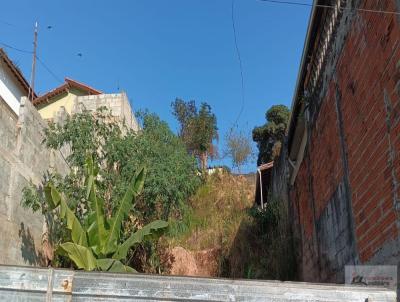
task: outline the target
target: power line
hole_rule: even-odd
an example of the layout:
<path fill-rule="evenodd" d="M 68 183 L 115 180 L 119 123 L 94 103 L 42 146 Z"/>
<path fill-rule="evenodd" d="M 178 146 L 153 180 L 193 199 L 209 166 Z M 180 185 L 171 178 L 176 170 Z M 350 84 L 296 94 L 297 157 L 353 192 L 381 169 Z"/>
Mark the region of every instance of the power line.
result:
<path fill-rule="evenodd" d="M 350 7 L 343 7 L 339 6 L 338 8 L 341 10 L 346 10 L 363 12 L 367 12 L 383 14 L 389 14 L 400 15 L 400 12 L 394 11 L 377 10 L 373 9 L 354 8 Z M 314 5 L 309 3 L 304 3 L 292 1 L 269 0 L 257 0 L 261 2 L 266 2 L 276 4 L 291 5 L 296 6 L 311 7 Z M 332 5 L 315 4 L 315 7 L 332 9 L 336 9 L 337 7 L 338 6 Z"/>
<path fill-rule="evenodd" d="M 12 49 L 16 51 L 24 53 L 31 54 L 33 53 L 33 51 L 25 50 L 18 48 L 2 42 L 0 42 L 0 46 L 1 45 L 7 48 Z"/>
<path fill-rule="evenodd" d="M 238 121 L 239 120 L 244 108 L 245 99 L 244 88 L 244 81 L 243 70 L 242 61 L 238 45 L 237 38 L 236 28 L 234 14 L 234 8 L 235 0 L 231 0 L 231 14 L 232 26 L 234 37 L 234 41 L 237 57 L 239 62 L 241 81 L 241 99 L 242 97 L 241 107 L 238 115 L 234 124 L 235 125 L 237 125 Z"/>
<path fill-rule="evenodd" d="M 0 23 L 13 27 L 15 27 L 17 26 L 13 24 L 6 21 L 0 20 Z"/>
<path fill-rule="evenodd" d="M 62 83 L 64 82 L 48 67 L 40 57 L 36 55 L 36 58 L 38 61 L 51 76 L 59 82 Z M 26 50 L 18 48 L 2 42 L 0 42 L 0 45 L 4 46 L 4 47 L 18 51 L 22 53 L 29 54 L 33 54 L 33 51 Z"/>
<path fill-rule="evenodd" d="M 53 78 L 57 80 L 58 82 L 63 83 L 63 81 L 48 67 L 37 55 L 36 58 L 41 65 L 46 69 L 49 74 L 53 76 Z"/>
<path fill-rule="evenodd" d="M 10 22 L 4 20 L 0 20 L 0 24 L 3 24 L 16 29 L 23 30 L 24 30 L 24 31 L 29 29 L 30 31 L 31 29 L 32 28 L 21 24 L 14 24 Z"/>

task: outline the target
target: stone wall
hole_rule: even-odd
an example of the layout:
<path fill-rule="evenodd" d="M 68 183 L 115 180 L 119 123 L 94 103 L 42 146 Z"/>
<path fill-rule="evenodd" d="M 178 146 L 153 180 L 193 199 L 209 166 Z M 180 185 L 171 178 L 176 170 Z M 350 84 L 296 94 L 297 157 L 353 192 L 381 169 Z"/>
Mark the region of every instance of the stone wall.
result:
<path fill-rule="evenodd" d="M 380 14 L 346 10 L 341 17 L 332 43 L 327 51 L 327 58 L 321 73 L 320 85 L 310 99 L 307 143 L 303 159 L 294 184 L 289 190 L 289 203 L 292 215 L 294 230 L 299 240 L 299 267 L 300 277 L 303 281 L 344 282 L 344 264 L 398 264 L 400 259 L 399 219 L 400 201 L 400 18 L 393 14 Z M 347 1 L 348 5 L 364 8 L 399 12 L 398 0 L 381 1 Z M 282 186 L 282 177 L 273 177 L 272 188 Z M 283 175 L 287 165 L 282 165 L 276 175 Z"/>
<path fill-rule="evenodd" d="M 66 173 L 67 165 L 59 152 L 52 152 L 46 149 L 42 143 L 44 138 L 43 131 L 46 125 L 35 108 L 24 96 L 21 101 L 19 117 L 0 99 L 0 232 L 1 236 L 0 245 L 0 264 L 33 265 L 41 265 L 41 244 L 44 222 L 43 216 L 39 214 L 34 214 L 29 210 L 23 209 L 20 205 L 22 194 L 22 189 L 31 182 L 36 185 L 40 185 L 46 172 L 50 169 L 54 169 L 61 173 Z"/>

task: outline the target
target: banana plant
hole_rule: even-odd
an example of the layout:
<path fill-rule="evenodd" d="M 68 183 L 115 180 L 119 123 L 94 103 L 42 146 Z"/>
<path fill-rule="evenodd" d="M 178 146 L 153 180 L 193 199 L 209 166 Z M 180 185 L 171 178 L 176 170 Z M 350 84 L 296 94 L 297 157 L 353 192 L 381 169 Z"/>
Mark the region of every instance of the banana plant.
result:
<path fill-rule="evenodd" d="M 59 251 L 69 257 L 76 265 L 79 269 L 83 269 L 88 271 L 97 270 L 116 272 L 136 272 L 134 269 L 122 263 L 127 258 L 128 250 L 145 240 L 159 235 L 167 228 L 168 222 L 160 220 L 153 221 L 134 233 L 130 235 L 126 241 L 122 242 L 120 237 L 122 225 L 132 206 L 136 197 L 140 192 L 143 187 L 146 170 L 142 167 L 137 174 L 132 178 L 131 182 L 118 207 L 112 215 L 111 219 L 107 219 L 104 213 L 104 202 L 96 193 L 96 181 L 98 170 L 97 165 L 94 165 L 92 157 L 89 156 L 86 160 L 86 177 L 85 182 L 87 195 L 86 196 L 89 202 L 89 214 L 82 225 L 80 221 L 69 207 L 64 195 L 60 193 L 51 182 L 45 188 L 46 200 L 51 210 L 58 209 L 60 218 L 66 222 L 66 226 L 70 230 L 72 242 L 65 242 L 59 245 Z"/>

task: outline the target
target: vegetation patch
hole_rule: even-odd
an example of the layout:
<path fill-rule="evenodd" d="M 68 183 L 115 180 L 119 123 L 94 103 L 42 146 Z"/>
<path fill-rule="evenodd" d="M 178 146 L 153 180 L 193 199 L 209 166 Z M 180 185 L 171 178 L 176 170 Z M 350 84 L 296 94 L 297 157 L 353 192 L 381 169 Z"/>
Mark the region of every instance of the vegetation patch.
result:
<path fill-rule="evenodd" d="M 165 122 L 161 121 L 155 114 L 142 113 L 138 116 L 142 127 L 138 132 L 132 131 L 116 120 L 104 106 L 94 113 L 87 111 L 73 115 L 62 124 L 50 124 L 47 130 L 44 143 L 50 149 L 62 152 L 71 171 L 66 175 L 51 172 L 46 175 L 43 181 L 44 186 L 51 184 L 54 189 L 65 197 L 72 214 L 82 223 L 86 221 L 90 205 L 85 182 L 87 178 L 86 163 L 87 155 L 91 156 L 98 167 L 96 174 L 96 194 L 101 197 L 101 213 L 104 213 L 105 221 L 112 219 L 114 213 L 118 212 L 125 194 L 130 189 L 132 177 L 140 172 L 144 166 L 147 171 L 147 177 L 143 179 L 143 189 L 135 198 L 135 202 L 125 208 L 128 212 L 122 224 L 120 238 L 125 241 L 135 232 L 151 221 L 161 219 L 168 220 L 169 217 L 176 217 L 186 206 L 187 200 L 196 190 L 200 182 L 195 158 L 187 153 L 185 146 L 178 136 L 173 133 Z M 29 186 L 24 189 L 21 203 L 24 207 L 41 212 L 45 216 L 48 228 L 44 238 L 50 246 L 57 247 L 60 243 L 68 242 L 71 236 L 67 221 L 58 215 L 52 215 L 42 187 Z M 140 271 L 145 271 L 147 266 L 153 267 L 157 261 L 153 260 L 155 242 L 144 241 L 128 250 L 129 263 Z M 72 265 L 71 258 L 58 254 L 54 259 L 48 256 L 47 263 L 57 267 L 68 267 Z"/>
<path fill-rule="evenodd" d="M 238 176 L 227 173 L 210 176 L 190 201 L 190 206 L 184 213 L 181 219 L 171 221 L 169 231 L 166 237 L 167 245 L 170 249 L 181 247 L 191 252 L 195 259 L 199 253 L 211 251 L 218 259 L 218 269 L 213 277 L 291 280 L 295 279 L 295 270 L 292 238 L 289 225 L 287 208 L 281 200 L 271 198 L 264 211 L 254 205 L 254 175 L 244 176 Z M 200 264 L 207 266 L 207 262 Z"/>
<path fill-rule="evenodd" d="M 243 219 L 229 253 L 225 260 L 225 267 L 224 276 L 236 278 L 264 279 L 283 280 L 294 280 L 296 277 L 296 270 L 294 248 L 288 216 L 288 211 L 287 207 L 283 201 L 275 198 L 270 198 L 264 209 L 255 206 L 247 210 L 247 216 Z"/>

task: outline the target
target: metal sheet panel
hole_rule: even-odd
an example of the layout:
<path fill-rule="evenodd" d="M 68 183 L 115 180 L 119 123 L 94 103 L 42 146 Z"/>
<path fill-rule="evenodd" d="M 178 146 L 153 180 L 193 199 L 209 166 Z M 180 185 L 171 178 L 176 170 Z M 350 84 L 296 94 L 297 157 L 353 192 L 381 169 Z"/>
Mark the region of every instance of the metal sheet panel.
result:
<path fill-rule="evenodd" d="M 380 302 L 396 302 L 396 293 L 390 290 L 377 288 L 350 286 L 271 281 L 255 281 L 183 277 L 137 274 L 120 274 L 97 272 L 89 272 L 27 267 L 0 266 L 0 301 L 11 301 L 148 301 L 266 301 L 283 302 L 296 301 L 363 302 L 367 301 Z"/>

